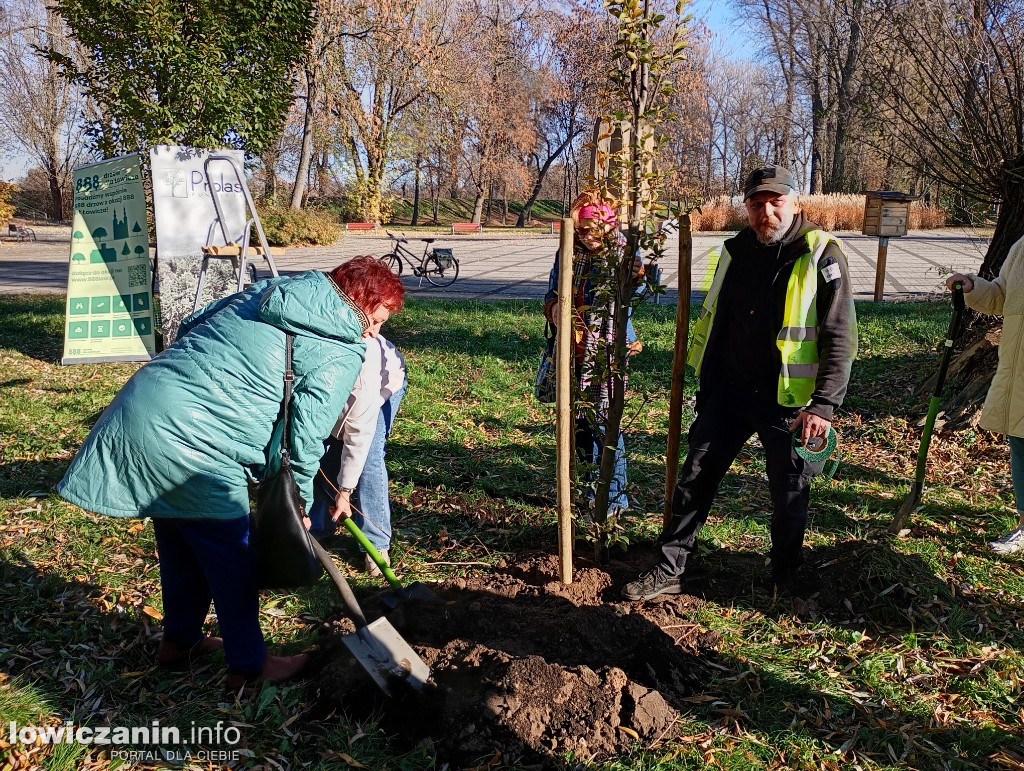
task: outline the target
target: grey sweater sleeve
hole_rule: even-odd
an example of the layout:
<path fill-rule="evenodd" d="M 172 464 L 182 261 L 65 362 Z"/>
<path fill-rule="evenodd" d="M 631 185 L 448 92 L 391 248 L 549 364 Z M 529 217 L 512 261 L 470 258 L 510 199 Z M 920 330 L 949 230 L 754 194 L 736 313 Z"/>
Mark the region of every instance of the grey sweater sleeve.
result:
<path fill-rule="evenodd" d="M 817 303 L 819 364 L 815 387 L 807 411 L 831 421 L 836 408 L 841 406 L 847 391 L 852 366 L 857 350 L 857 328 L 851 281 L 847 259 L 836 243 L 832 242 L 826 248 L 819 262 Z"/>

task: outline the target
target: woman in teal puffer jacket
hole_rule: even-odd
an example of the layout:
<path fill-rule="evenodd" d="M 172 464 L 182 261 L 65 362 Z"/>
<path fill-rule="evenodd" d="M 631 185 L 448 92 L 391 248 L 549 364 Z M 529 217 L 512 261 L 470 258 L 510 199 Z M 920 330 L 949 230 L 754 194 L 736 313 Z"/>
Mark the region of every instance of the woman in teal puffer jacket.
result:
<path fill-rule="evenodd" d="M 402 307 L 404 290 L 399 280 L 375 257 L 359 257 L 327 274 L 316 271 L 261 282 L 238 294 L 213 303 L 183 322 L 176 342 L 130 378 L 100 418 L 57 489 L 63 498 L 85 509 L 114 516 L 152 517 L 159 555 L 164 609 L 164 633 L 157 659 L 164 666 L 187 665 L 191 659 L 224 647 L 229 669 L 229 688 L 259 679 L 278 683 L 299 672 L 307 656 L 268 657 L 258 621 L 258 593 L 248 567 L 249 477 L 262 477 L 283 394 L 286 331 L 293 333 L 292 462 L 302 497 L 308 506 L 313 502 L 312 481 L 318 468 L 324 440 L 331 432 L 360 370 L 365 349 L 362 338 L 375 335 L 389 315 Z M 203 636 L 202 627 L 212 599 L 223 638 Z"/>

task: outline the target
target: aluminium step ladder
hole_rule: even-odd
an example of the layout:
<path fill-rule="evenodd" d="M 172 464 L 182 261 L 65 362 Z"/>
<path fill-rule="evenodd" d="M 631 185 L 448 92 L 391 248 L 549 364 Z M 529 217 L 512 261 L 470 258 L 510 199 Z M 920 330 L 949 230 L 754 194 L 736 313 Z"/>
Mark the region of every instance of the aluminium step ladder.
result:
<path fill-rule="evenodd" d="M 230 259 L 237 276 L 237 291 L 241 292 L 244 288 L 246 271 L 251 271 L 255 282 L 255 262 L 262 258 L 267 264 L 273 277 L 280 276 L 273 255 L 283 255 L 285 249 L 270 247 L 242 170 L 236 160 L 231 156 L 215 153 L 208 156 L 204 163 L 204 173 L 217 216 L 209 229 L 206 245 L 202 247 L 203 256 L 194 303 L 193 312 L 198 311 L 210 259 Z M 224 210 L 218 197 L 221 193 L 212 182 L 210 175 L 210 166 L 214 163 L 227 163 L 244 197 L 243 212 L 245 222 L 240 234 L 234 237 L 228 232 Z M 250 247 L 250 237 L 254 226 L 260 245 Z M 224 245 L 212 244 L 216 230 L 220 232 Z"/>

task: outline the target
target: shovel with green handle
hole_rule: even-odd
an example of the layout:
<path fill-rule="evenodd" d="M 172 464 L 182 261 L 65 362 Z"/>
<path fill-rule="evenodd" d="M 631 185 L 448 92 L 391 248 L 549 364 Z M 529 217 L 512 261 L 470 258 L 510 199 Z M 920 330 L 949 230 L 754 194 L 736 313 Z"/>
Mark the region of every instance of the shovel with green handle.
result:
<path fill-rule="evenodd" d="M 391 586 L 391 590 L 382 594 L 380 599 L 388 608 L 395 608 L 400 602 L 410 600 L 443 603 L 440 597 L 421 582 L 417 581 L 403 587 L 399 579 L 388 564 L 351 517 L 343 517 L 341 521 L 378 567 Z"/>
<path fill-rule="evenodd" d="M 345 605 L 347 614 L 356 625 L 356 633 L 345 635 L 342 640 L 352 654 L 386 695 L 395 695 L 395 686 L 401 683 L 418 690 L 423 688 L 430 676 L 429 668 L 385 617 L 381 617 L 369 624 L 358 602 L 347 582 L 329 555 L 314 538 L 310 537 L 310 542 L 317 557 L 337 587 Z"/>
<path fill-rule="evenodd" d="M 404 587 L 389 565 L 349 515 L 339 518 L 381 571 L 393 589 L 380 595 L 381 601 L 388 607 L 394 609 L 400 602 L 408 600 L 443 603 L 442 599 L 434 592 L 418 581 Z M 318 473 L 334 493 L 338 495 L 339 491 L 321 467 Z M 350 501 L 350 509 L 364 517 L 364 522 L 373 522 Z"/>
<path fill-rule="evenodd" d="M 963 282 L 956 281 L 953 286 L 953 312 L 944 344 L 944 349 L 933 395 L 930 400 L 928 413 L 925 423 L 918 455 L 914 484 L 910 493 L 901 506 L 889 527 L 888 532 L 895 535 L 900 533 L 911 515 L 921 507 L 927 460 L 927 455 L 934 426 L 939 410 L 940 398 L 951 359 L 955 340 L 958 335 L 965 309 Z"/>

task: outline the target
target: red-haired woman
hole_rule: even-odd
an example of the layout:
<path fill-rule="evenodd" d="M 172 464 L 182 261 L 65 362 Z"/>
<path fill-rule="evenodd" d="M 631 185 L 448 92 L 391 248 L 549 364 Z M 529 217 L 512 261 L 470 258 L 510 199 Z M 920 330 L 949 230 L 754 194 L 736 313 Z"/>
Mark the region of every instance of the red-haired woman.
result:
<path fill-rule="evenodd" d="M 287 333 L 293 334 L 293 368 L 295 376 L 291 406 L 291 460 L 306 507 L 313 501 L 312 480 L 319 466 L 323 439 L 330 434 L 362 365 L 366 338 L 374 336 L 390 315 L 402 308 L 404 290 L 399 280 L 375 257 L 358 257 L 328 273 L 315 271 L 260 282 L 237 294 L 213 303 L 182 322 L 176 342 L 132 376 L 100 418 L 57 489 L 64 498 L 87 510 L 118 517 L 152 517 L 159 555 L 164 617 L 158 662 L 169 667 L 186 666 L 195 658 L 224 647 L 231 689 L 259 680 L 279 682 L 296 675 L 307 662 L 306 655 L 268 656 L 259 624 L 259 598 L 248 560 L 250 474 L 259 477 L 268 463 L 268 450 L 282 401 Z M 221 637 L 204 636 L 202 628 L 212 599 Z"/>

